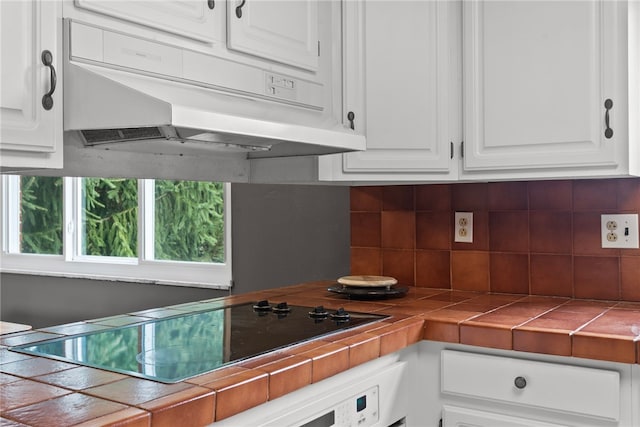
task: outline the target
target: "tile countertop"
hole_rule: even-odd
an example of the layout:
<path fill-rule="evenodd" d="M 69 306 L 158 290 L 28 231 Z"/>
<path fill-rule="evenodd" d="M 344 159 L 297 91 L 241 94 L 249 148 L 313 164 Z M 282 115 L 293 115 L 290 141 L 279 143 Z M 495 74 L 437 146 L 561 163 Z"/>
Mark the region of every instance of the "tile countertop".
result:
<path fill-rule="evenodd" d="M 502 349 L 630 363 L 640 363 L 640 303 L 577 300 L 564 298 L 503 294 L 488 294 L 413 287 L 403 298 L 363 301 L 350 300 L 325 290 L 335 282 L 315 282 L 223 298 L 224 302 L 237 303 L 267 299 L 292 304 L 381 313 L 391 315 L 387 319 L 252 359 L 174 384 L 165 384 L 53 360 L 8 351 L 5 347 L 132 323 L 197 309 L 198 302 L 31 331 L 0 336 L 0 424 L 11 426 L 172 426 L 201 426 L 230 416 L 383 355 L 394 352 L 423 339 Z"/>
<path fill-rule="evenodd" d="M 27 331 L 33 328 L 29 325 L 19 324 L 7 322 L 0 321 L 0 335 L 8 334 L 11 333 Z"/>

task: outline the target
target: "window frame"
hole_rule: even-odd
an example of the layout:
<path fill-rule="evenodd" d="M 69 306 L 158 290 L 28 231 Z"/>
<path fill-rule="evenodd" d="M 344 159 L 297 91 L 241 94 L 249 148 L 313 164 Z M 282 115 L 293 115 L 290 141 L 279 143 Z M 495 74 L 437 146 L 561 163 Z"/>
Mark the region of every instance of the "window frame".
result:
<path fill-rule="evenodd" d="M 19 227 L 20 209 L 20 175 L 1 175 L 0 180 L 0 199 L 2 203 L 0 214 L 2 235 L 0 240 L 2 247 L 0 255 L 0 272 L 6 273 L 144 283 L 229 290 L 232 286 L 231 203 L 231 183 L 224 183 L 224 214 L 225 262 L 221 263 L 158 260 L 148 259 L 154 255 L 154 241 L 149 239 L 155 235 L 154 219 L 154 180 L 138 179 L 138 258 L 131 258 L 82 255 L 80 251 L 82 246 L 81 236 L 82 212 L 81 188 L 82 178 L 70 177 L 63 177 L 63 255 L 57 255 L 20 253 Z"/>

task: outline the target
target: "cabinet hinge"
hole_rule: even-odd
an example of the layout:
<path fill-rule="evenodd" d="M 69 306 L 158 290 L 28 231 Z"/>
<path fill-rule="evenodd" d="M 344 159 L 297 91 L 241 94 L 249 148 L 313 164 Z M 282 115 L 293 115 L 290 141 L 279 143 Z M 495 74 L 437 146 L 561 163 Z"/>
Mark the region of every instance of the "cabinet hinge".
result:
<path fill-rule="evenodd" d="M 464 158 L 464 141 L 462 141 L 461 144 L 461 158 Z"/>
<path fill-rule="evenodd" d="M 318 41 L 317 44 L 317 56 L 320 57 L 320 41 Z"/>

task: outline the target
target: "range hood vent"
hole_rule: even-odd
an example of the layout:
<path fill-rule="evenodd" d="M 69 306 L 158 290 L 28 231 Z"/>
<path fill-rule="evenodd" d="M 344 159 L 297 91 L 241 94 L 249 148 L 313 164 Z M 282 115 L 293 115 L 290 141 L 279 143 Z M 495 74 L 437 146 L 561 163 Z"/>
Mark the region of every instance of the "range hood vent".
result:
<path fill-rule="evenodd" d="M 333 123 L 317 111 L 304 111 L 298 107 L 276 105 L 267 101 L 191 84 L 148 76 L 91 64 L 67 60 L 65 64 L 64 83 L 64 119 L 66 131 L 78 131 L 86 147 L 104 149 L 175 155 L 198 155 L 217 151 L 246 153 L 247 158 L 300 156 L 329 154 L 366 149 L 365 138 L 340 124 Z"/>
<path fill-rule="evenodd" d="M 127 141 L 162 138 L 163 135 L 159 127 L 143 127 L 139 128 L 108 129 L 86 130 L 82 130 L 80 131 L 86 145 L 93 145 L 106 143 Z"/>
<path fill-rule="evenodd" d="M 192 150 L 205 151 L 242 152 L 246 153 L 265 152 L 272 149 L 272 144 L 252 145 L 247 143 L 248 138 L 235 138 L 212 132 L 202 132 L 189 129 L 181 129 L 168 126 L 150 127 L 111 129 L 83 130 L 79 131 L 85 146 L 98 146 L 103 145 L 111 149 L 123 148 L 129 151 L 149 152 L 165 154 L 179 154 L 185 151 Z M 132 142 L 136 144 L 126 144 Z M 132 147 L 137 148 L 132 151 Z"/>

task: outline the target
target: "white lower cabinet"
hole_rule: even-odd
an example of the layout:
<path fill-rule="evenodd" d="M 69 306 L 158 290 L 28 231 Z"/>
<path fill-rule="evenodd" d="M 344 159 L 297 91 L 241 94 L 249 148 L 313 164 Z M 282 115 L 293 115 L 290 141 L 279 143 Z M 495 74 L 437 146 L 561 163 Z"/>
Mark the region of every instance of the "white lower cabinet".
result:
<path fill-rule="evenodd" d="M 615 423 L 620 420 L 620 375 L 619 371 L 536 361 L 458 351 L 444 350 L 441 354 L 441 390 L 443 395 L 447 395 L 514 406 L 509 415 L 517 413 L 519 407 L 560 413 L 580 417 L 589 417 Z M 445 426 L 456 426 L 461 425 L 449 421 L 445 412 L 444 416 Z"/>
<path fill-rule="evenodd" d="M 503 414 L 454 406 L 444 405 L 442 413 L 443 417 L 443 426 L 452 427 L 466 427 L 470 426 L 479 427 L 561 427 L 564 425 L 553 423 L 548 423 L 535 420 L 528 418 L 517 417 Z"/>
<path fill-rule="evenodd" d="M 413 365 L 411 391 L 412 401 L 407 424 L 416 426 L 437 425 L 448 427 L 635 427 L 640 425 L 640 365 L 618 363 L 490 349 L 461 345 L 424 341 L 419 344 L 418 362 Z"/>
<path fill-rule="evenodd" d="M 593 417 L 618 422 L 620 415 L 620 373 L 616 371 L 559 364 L 457 351 L 444 350 L 441 355 L 442 379 L 441 388 L 443 394 L 465 397 L 515 405 Z"/>
<path fill-rule="evenodd" d="M 632 411 L 631 418 L 634 422 L 632 424 L 636 426 L 640 425 L 640 364 L 637 364 L 632 367 L 632 386 L 631 393 Z"/>

